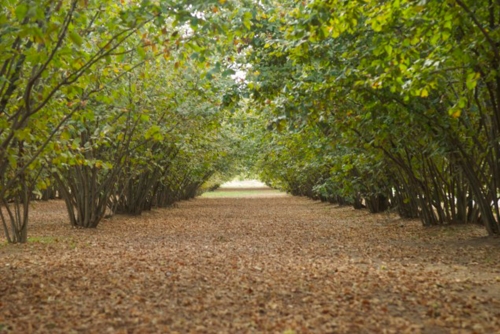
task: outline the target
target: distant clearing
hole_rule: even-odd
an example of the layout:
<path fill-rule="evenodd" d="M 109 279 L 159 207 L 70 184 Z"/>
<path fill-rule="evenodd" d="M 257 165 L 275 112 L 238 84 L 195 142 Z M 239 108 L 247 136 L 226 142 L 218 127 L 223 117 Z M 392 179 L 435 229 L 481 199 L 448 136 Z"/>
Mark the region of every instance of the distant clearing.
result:
<path fill-rule="evenodd" d="M 239 197 L 243 198 L 254 197 L 274 197 L 287 196 L 287 194 L 271 188 L 267 187 L 260 188 L 221 188 L 215 191 L 211 192 L 204 193 L 201 197 L 206 198 L 232 198 Z"/>

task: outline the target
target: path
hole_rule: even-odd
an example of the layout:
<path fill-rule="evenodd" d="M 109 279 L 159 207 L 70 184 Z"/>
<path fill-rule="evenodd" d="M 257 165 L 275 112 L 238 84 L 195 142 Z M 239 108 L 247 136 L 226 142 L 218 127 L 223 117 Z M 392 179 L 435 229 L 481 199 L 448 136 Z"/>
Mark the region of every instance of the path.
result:
<path fill-rule="evenodd" d="M 423 230 L 418 222 L 403 222 L 387 215 L 375 215 L 292 197 L 258 197 L 254 198 L 202 198 L 179 204 L 178 208 L 159 210 L 136 217 L 117 216 L 105 222 L 96 230 L 73 230 L 62 223 L 64 210 L 61 202 L 37 205 L 31 234 L 34 241 L 26 245 L 0 246 L 0 332 L 69 333 L 105 332 L 119 333 L 303 333 L 495 333 L 500 329 L 500 273 L 498 244 L 477 238 L 484 233 L 480 228 L 468 226 L 444 229 Z"/>

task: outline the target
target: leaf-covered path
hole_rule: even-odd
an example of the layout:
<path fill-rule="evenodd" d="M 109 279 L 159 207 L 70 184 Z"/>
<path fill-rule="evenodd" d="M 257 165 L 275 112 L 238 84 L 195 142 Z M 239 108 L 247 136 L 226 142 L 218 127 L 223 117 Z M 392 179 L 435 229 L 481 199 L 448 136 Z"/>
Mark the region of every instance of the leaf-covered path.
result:
<path fill-rule="evenodd" d="M 116 216 L 104 222 L 95 230 L 74 230 L 64 223 L 66 218 L 62 202 L 36 203 L 33 212 L 30 243 L 23 245 L 4 245 L 0 247 L 0 333 L 170 333 L 174 332 L 217 333 L 406 333 L 492 333 L 500 331 L 500 248 L 497 241 L 483 238 L 483 228 L 472 226 L 424 229 L 418 221 L 401 221 L 389 215 L 376 215 L 288 196 L 244 198 L 201 198 L 180 204 L 176 208 L 152 211 L 139 217 Z"/>

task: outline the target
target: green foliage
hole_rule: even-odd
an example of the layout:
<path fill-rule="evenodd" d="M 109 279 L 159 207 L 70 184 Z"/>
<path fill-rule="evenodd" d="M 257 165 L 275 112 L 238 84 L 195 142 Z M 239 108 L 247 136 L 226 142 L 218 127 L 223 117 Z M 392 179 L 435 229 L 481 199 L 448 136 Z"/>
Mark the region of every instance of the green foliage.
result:
<path fill-rule="evenodd" d="M 108 196 L 115 191 L 115 185 L 135 178 L 158 167 L 165 175 L 173 157 L 165 152 L 174 150 L 180 164 L 196 164 L 189 176 L 196 186 L 224 164 L 223 139 L 216 138 L 223 114 L 218 112 L 221 102 L 215 93 L 225 85 L 232 70 L 212 55 L 215 46 L 203 35 L 218 25 L 208 20 L 217 1 L 190 3 L 188 11 L 183 2 L 171 1 L 154 2 L 146 0 L 139 3 L 127 1 L 13 1 L 4 0 L 0 12 L 1 38 L 0 43 L 0 198 L 8 210 L 7 216 L 1 216 L 6 237 L 12 242 L 26 242 L 29 202 L 34 194 L 39 194 L 52 184 L 56 184 L 67 203 L 71 222 L 74 226 L 95 227 L 106 211 Z M 207 74 L 197 74 L 193 69 L 208 67 Z M 197 63 L 191 63 L 193 49 L 198 56 Z M 221 79 L 219 84 L 212 83 L 209 79 Z"/>
<path fill-rule="evenodd" d="M 252 27 L 242 39 L 248 41 L 244 49 L 247 63 L 251 63 L 247 87 L 261 114 L 276 132 L 262 160 L 263 177 L 268 181 L 289 191 L 314 197 L 339 196 L 355 201 L 361 196 L 368 202 L 371 197 L 383 194 L 403 216 L 420 216 L 425 225 L 482 220 L 491 234 L 499 234 L 498 183 L 498 123 L 489 120 L 499 119 L 497 87 L 499 55 L 496 43 L 498 4 L 484 1 L 420 2 L 389 0 L 385 1 L 314 1 L 307 4 L 288 2 L 270 2 L 255 15 Z"/>
<path fill-rule="evenodd" d="M 174 1 L 86 1 L 2 0 L 0 14 L 0 200 L 8 211 L 0 217 L 9 242 L 26 242 L 29 200 L 57 186 L 67 204 L 72 225 L 95 228 L 106 211 L 136 214 L 156 206 L 167 206 L 178 200 L 190 198 L 237 175 L 258 175 L 267 183 L 298 195 L 362 207 L 363 202 L 373 213 L 387 208 L 389 204 L 404 217 L 420 217 L 425 225 L 464 222 L 483 222 L 490 234 L 500 234 L 499 182 L 500 120 L 498 25 L 499 4 L 489 1 L 458 0 L 437 2 L 395 0 L 317 1 Z"/>

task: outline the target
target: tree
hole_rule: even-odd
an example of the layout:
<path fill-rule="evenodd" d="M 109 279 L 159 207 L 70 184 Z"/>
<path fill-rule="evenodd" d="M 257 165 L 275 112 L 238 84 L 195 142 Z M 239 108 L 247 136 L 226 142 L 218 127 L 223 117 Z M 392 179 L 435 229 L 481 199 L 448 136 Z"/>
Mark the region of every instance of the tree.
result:
<path fill-rule="evenodd" d="M 55 176 L 67 201 L 72 224 L 94 226 L 105 209 L 107 186 L 115 183 L 122 172 L 121 159 L 127 155 L 137 121 L 144 121 L 130 110 L 118 110 L 127 102 L 115 92 L 124 92 L 123 78 L 151 58 L 162 54 L 168 58 L 172 51 L 182 45 L 188 45 L 203 56 L 204 52 L 193 32 L 197 29 L 209 29 L 207 22 L 200 17 L 200 11 L 213 6 L 210 2 L 192 3 L 186 8 L 182 2 L 168 1 L 115 2 L 111 1 L 76 0 L 68 1 L 21 0 L 17 1 L 3 1 L 0 16 L 2 22 L 0 68 L 0 197 L 6 211 L 1 212 L 2 225 L 9 242 L 25 242 L 27 237 L 28 210 L 32 192 L 48 186 L 50 177 Z M 108 180 L 84 194 L 86 204 L 78 204 L 76 191 L 84 180 L 103 179 Z M 128 132 L 122 133 L 125 143 L 116 142 L 110 143 L 105 131 L 118 137 L 118 124 Z M 187 53 L 180 53 L 176 67 L 181 64 Z M 151 137 L 161 136 L 153 125 Z M 116 128 L 102 123 L 116 121 Z M 90 205 L 94 213 L 80 209 Z M 90 213 L 92 222 L 83 222 Z"/>
<path fill-rule="evenodd" d="M 0 70 L 1 85 L 0 95 L 0 197 L 9 217 L 2 215 L 2 221 L 7 238 L 11 242 L 25 242 L 27 236 L 28 210 L 29 200 L 40 172 L 41 162 L 36 161 L 48 150 L 53 138 L 67 120 L 84 109 L 87 100 L 96 90 L 85 89 L 92 78 L 92 70 L 103 60 L 110 61 L 122 44 L 142 26 L 158 18 L 161 11 L 146 1 L 139 6 L 120 5 L 110 1 L 32 1 L 4 1 L 0 12 L 3 29 L 1 41 Z"/>
<path fill-rule="evenodd" d="M 497 146 L 495 77 L 498 60 L 492 32 L 496 25 L 497 4 L 489 2 L 455 1 L 425 4 L 397 0 L 391 1 L 342 1 L 302 3 L 266 3 L 264 9 L 252 17 L 252 27 L 247 33 L 246 60 L 253 65 L 248 87 L 267 119 L 275 119 L 308 132 L 322 131 L 330 140 L 339 159 L 335 159 L 328 179 L 355 197 L 360 192 L 364 197 L 389 198 L 403 216 L 421 216 L 424 225 L 482 221 L 490 234 L 498 234 Z M 318 136 L 306 137 L 305 146 L 314 146 Z M 393 180 L 387 184 L 385 175 L 393 175 Z M 382 168 L 382 173 L 373 173 L 373 168 Z M 329 155 L 330 150 L 323 149 L 323 155 Z M 335 175 L 343 175 L 342 181 Z"/>

